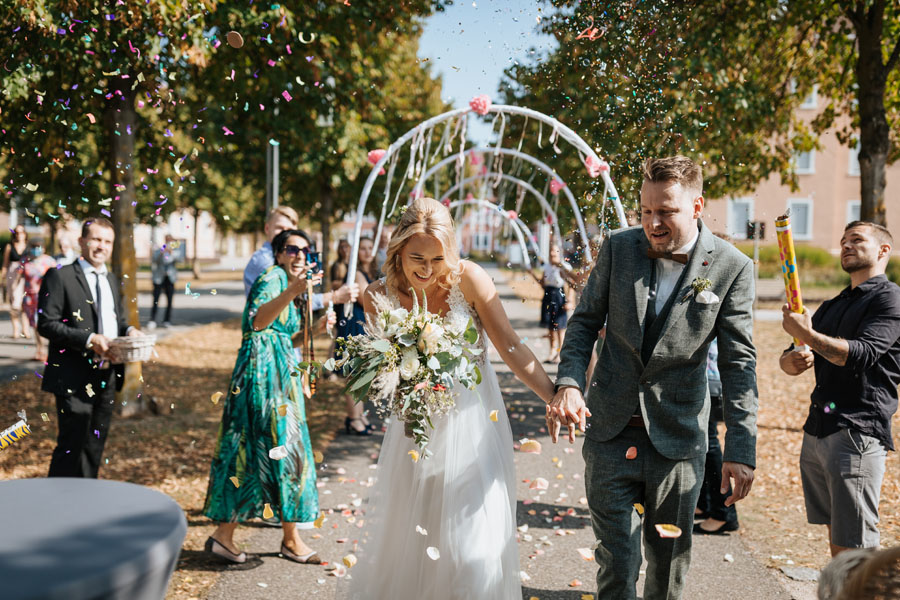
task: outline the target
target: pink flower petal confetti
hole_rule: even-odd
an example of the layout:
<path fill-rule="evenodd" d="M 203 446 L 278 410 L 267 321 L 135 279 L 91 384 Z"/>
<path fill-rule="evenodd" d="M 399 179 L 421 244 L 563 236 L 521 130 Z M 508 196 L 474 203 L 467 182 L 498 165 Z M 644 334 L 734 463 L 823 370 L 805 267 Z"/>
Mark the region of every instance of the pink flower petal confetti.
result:
<path fill-rule="evenodd" d="M 529 486 L 529 489 L 536 490 L 547 490 L 549 486 L 549 482 L 544 478 L 538 477 L 533 480 Z"/>

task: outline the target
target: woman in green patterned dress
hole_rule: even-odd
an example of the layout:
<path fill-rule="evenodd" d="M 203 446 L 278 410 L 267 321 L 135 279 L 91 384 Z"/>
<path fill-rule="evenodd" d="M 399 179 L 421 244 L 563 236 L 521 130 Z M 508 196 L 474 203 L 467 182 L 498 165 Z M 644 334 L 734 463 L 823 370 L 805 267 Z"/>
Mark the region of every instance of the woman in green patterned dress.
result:
<path fill-rule="evenodd" d="M 284 534 L 280 553 L 294 562 L 320 564 L 319 556 L 299 537 L 297 529 L 311 527 L 319 513 L 315 466 L 307 426 L 300 378 L 291 375 L 298 362 L 293 348 L 300 344 L 298 311 L 293 301 L 306 290 L 306 236 L 298 230 L 286 230 L 272 241 L 276 264 L 264 272 L 252 285 L 242 319 L 243 338 L 224 405 L 217 447 L 212 463 L 204 514 L 220 524 L 206 543 L 206 550 L 231 562 L 244 563 L 248 556 L 234 545 L 233 534 L 239 522 L 276 516 L 281 520 Z"/>

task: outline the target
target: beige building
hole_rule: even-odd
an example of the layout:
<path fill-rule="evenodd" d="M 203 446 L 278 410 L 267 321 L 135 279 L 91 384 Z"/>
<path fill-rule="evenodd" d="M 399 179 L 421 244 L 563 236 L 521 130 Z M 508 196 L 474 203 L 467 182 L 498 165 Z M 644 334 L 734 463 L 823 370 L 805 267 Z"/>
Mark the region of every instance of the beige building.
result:
<path fill-rule="evenodd" d="M 841 235 L 846 224 L 860 217 L 860 181 L 857 151 L 841 144 L 832 130 L 820 136 L 821 149 L 801 154 L 795 157 L 795 162 L 799 188 L 795 191 L 782 184 L 777 174 L 761 182 L 752 193 L 721 199 L 707 200 L 704 212 L 704 220 L 714 232 L 727 234 L 736 242 L 747 238 L 747 221 L 765 221 L 765 244 L 776 244 L 774 221 L 787 207 L 791 208 L 793 235 L 796 242 L 810 244 L 838 254 Z M 886 206 L 888 227 L 900 236 L 900 161 L 887 168 Z M 800 106 L 801 118 L 811 120 L 824 102 L 815 92 Z M 900 254 L 900 245 L 894 249 L 894 254 Z"/>

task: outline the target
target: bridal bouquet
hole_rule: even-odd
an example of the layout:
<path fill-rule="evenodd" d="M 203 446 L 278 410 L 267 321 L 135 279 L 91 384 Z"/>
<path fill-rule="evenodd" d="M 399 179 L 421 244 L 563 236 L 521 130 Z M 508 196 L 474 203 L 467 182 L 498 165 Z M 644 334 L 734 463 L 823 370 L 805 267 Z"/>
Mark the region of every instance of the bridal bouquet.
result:
<path fill-rule="evenodd" d="M 469 389 L 475 389 L 483 377 L 475 362 L 483 350 L 471 346 L 477 342 L 479 334 L 471 319 L 463 328 L 427 310 L 427 297 L 420 308 L 415 293 L 413 309 L 393 308 L 389 299 L 380 294 L 374 297 L 375 314 L 367 318 L 365 334 L 338 339 L 339 358 L 327 361 L 323 367 L 333 371 L 339 369 L 349 378 L 346 390 L 356 401 L 371 400 L 381 415 L 393 415 L 405 424 L 406 436 L 413 438 L 426 457 L 425 448 L 429 440 L 428 432 L 434 428 L 432 419 L 449 411 L 455 404 L 455 396 L 451 391 L 455 381 Z"/>

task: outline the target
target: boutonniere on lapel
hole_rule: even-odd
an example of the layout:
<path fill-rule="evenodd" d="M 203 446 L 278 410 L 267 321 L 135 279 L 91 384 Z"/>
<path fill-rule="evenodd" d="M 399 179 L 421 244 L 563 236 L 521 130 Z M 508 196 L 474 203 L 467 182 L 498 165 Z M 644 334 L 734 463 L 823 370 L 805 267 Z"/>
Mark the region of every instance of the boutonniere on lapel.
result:
<path fill-rule="evenodd" d="M 719 302 L 719 298 L 713 292 L 709 290 L 712 284 L 709 279 L 697 277 L 691 283 L 691 288 L 682 299 L 682 302 L 689 299 L 691 295 L 694 295 L 696 301 L 701 304 L 714 304 Z"/>

